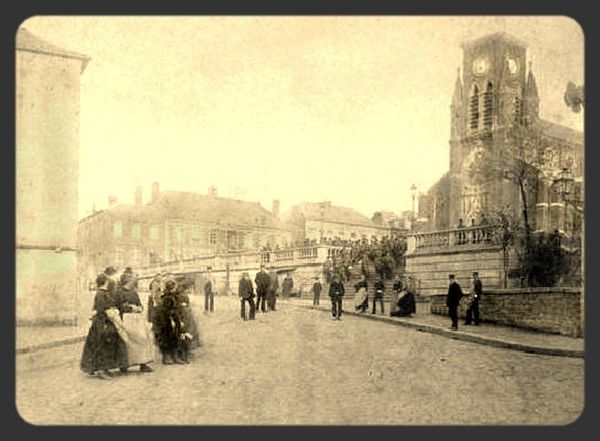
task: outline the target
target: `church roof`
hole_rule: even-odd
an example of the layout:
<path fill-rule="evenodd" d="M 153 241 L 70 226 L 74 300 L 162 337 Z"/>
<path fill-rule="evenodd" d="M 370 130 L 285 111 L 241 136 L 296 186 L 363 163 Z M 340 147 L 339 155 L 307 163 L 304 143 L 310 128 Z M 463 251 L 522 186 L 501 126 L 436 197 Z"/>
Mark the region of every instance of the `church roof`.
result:
<path fill-rule="evenodd" d="M 584 136 L 582 132 L 578 131 L 566 126 L 541 119 L 536 122 L 544 135 L 553 138 L 563 140 L 569 143 L 573 144 L 577 144 L 583 147 L 584 140 Z"/>
<path fill-rule="evenodd" d="M 26 29 L 22 27 L 20 27 L 16 35 L 16 49 L 49 55 L 78 59 L 82 61 L 81 72 L 83 72 L 90 59 L 89 57 L 82 54 L 64 49 L 54 45 L 38 37 Z"/>
<path fill-rule="evenodd" d="M 481 45 L 489 41 L 497 41 L 514 45 L 519 46 L 525 48 L 527 47 L 527 43 L 505 32 L 498 32 L 494 33 L 488 34 L 473 40 L 469 40 L 462 42 L 461 47 L 464 48 Z"/>

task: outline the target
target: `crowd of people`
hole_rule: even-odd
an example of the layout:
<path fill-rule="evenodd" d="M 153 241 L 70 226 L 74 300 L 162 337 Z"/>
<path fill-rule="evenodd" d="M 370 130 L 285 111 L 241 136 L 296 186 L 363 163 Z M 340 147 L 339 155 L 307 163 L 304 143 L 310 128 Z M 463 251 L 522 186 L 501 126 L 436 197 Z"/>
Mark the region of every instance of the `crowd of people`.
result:
<path fill-rule="evenodd" d="M 351 240 L 333 240 L 331 244 L 335 244 L 341 248 L 334 250 L 324 263 L 324 271 L 326 279 L 330 281 L 333 274 L 336 273 L 345 281 L 350 280 L 352 268 L 359 267 L 361 273 L 366 275 L 370 267 L 379 274 L 388 276 L 392 274 L 395 267 L 401 264 L 406 250 L 406 239 L 396 236 L 385 236 L 380 239 L 373 237 L 369 240 L 367 239 Z"/>
<path fill-rule="evenodd" d="M 97 287 L 93 307 L 94 312 L 91 318 L 91 325 L 85 341 L 80 367 L 85 372 L 102 378 L 113 377 L 117 371 L 124 375 L 130 368 L 138 365 L 141 373 L 153 372 L 150 366 L 155 360 L 155 347 L 159 349 L 163 364 L 186 364 L 190 362 L 191 351 L 202 345 L 200 334 L 191 310 L 188 292 L 190 285 L 183 276 L 175 276 L 169 273 L 158 273 L 150 283 L 146 315 L 138 293 L 138 278 L 129 267 L 119 276 L 114 267 L 109 267 L 96 277 Z"/>
<path fill-rule="evenodd" d="M 243 272 L 240 280 L 238 284 L 238 294 L 241 304 L 241 308 L 240 315 L 243 320 L 254 320 L 257 311 L 264 313 L 271 311 L 276 311 L 276 302 L 279 295 L 279 284 L 277 274 L 271 270 L 268 273 L 264 264 L 260 266 L 260 271 L 256 274 L 253 285 L 248 272 Z M 294 285 L 292 276 L 288 273 L 282 282 L 281 293 L 284 298 L 290 297 Z M 247 317 L 246 310 L 246 305 L 248 305 L 249 313 Z"/>
<path fill-rule="evenodd" d="M 390 310 L 389 315 L 395 317 L 410 317 L 416 313 L 415 282 L 414 277 L 397 274 L 393 284 L 390 295 Z M 354 285 L 355 292 L 354 301 L 354 309 L 362 313 L 368 312 L 370 300 L 372 305 L 371 314 L 376 314 L 376 305 L 380 304 L 381 314 L 385 314 L 384 304 L 383 300 L 386 288 L 383 276 L 379 278 L 374 282 L 372 297 L 367 290 L 369 286 L 366 276 L 362 275 L 360 281 Z M 472 325 L 479 326 L 480 322 L 479 304 L 483 292 L 482 283 L 477 272 L 472 273 L 472 287 L 466 306 L 465 320 L 464 325 Z M 465 296 L 454 274 L 450 274 L 448 291 L 446 297 L 446 304 L 451 322 L 451 330 L 458 331 L 458 310 L 461 300 Z M 329 291 L 333 320 L 340 320 L 343 310 L 343 298 L 346 291 L 343 278 L 339 273 L 333 273 L 330 284 Z M 313 305 L 318 305 L 320 293 L 322 288 L 320 283 L 313 286 Z"/>
<path fill-rule="evenodd" d="M 393 285 L 390 297 L 390 316 L 408 317 L 416 312 L 416 304 L 413 279 L 404 275 L 397 275 Z M 360 281 L 354 285 L 355 292 L 354 301 L 354 309 L 364 314 L 369 308 L 369 302 L 371 299 L 372 309 L 372 314 L 376 314 L 377 304 L 380 305 L 381 314 L 385 314 L 385 310 L 383 301 L 386 289 L 384 280 L 382 277 L 375 281 L 373 288 L 374 290 L 372 297 L 369 296 L 367 279 L 364 274 Z M 343 309 L 343 299 L 346 290 L 342 278 L 339 274 L 334 273 L 330 285 L 329 293 L 332 303 L 332 315 L 335 320 L 340 320 Z M 313 293 L 315 293 L 315 288 L 313 285 Z M 318 290 L 319 294 L 321 289 L 319 286 Z M 314 300 L 312 304 L 318 304 Z"/>

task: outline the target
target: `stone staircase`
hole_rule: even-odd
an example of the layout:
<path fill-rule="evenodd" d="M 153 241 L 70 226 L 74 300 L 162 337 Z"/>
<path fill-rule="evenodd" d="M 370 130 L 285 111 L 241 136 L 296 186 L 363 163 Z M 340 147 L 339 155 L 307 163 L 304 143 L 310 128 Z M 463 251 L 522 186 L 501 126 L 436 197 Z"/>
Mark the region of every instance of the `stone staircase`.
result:
<path fill-rule="evenodd" d="M 362 275 L 362 271 L 359 264 L 351 269 L 351 278 L 344 283 L 346 291 L 345 296 L 346 299 L 352 299 L 356 296 L 356 291 L 354 287 L 361 279 Z M 384 280 L 384 284 L 385 288 L 384 293 L 384 301 L 388 302 L 390 301 L 392 289 L 395 282 L 396 276 L 398 274 L 402 275 L 404 272 L 404 266 L 397 266 L 393 272 L 392 278 L 388 280 Z M 369 295 L 369 299 L 373 298 L 375 292 L 374 285 L 379 278 L 375 271 L 374 266 L 371 264 L 367 266 L 366 271 L 368 287 L 367 290 Z"/>

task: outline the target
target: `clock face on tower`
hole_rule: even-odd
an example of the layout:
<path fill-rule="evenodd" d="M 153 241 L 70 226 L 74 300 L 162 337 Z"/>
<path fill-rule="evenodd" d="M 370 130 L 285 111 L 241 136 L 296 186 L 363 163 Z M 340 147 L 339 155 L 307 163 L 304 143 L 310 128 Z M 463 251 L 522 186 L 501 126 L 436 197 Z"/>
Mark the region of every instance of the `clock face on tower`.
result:
<path fill-rule="evenodd" d="M 474 60 L 473 65 L 473 73 L 477 75 L 482 75 L 488 72 L 489 64 L 485 57 L 479 57 Z"/>
<path fill-rule="evenodd" d="M 516 60 L 513 58 L 508 56 L 506 57 L 507 67 L 508 71 L 513 75 L 517 73 L 518 71 L 518 64 Z"/>

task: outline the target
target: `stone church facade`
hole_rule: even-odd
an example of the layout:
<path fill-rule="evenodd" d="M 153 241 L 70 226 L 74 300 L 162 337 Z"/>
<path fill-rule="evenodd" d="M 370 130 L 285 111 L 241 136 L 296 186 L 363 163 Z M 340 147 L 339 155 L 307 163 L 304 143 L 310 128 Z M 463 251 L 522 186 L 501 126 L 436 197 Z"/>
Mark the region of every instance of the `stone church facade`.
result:
<path fill-rule="evenodd" d="M 580 221 L 577 203 L 582 204 L 583 164 L 583 134 L 570 128 L 541 119 L 539 115 L 540 99 L 531 64 L 527 65 L 526 44 L 504 33 L 496 33 L 463 44 L 463 65 L 456 79 L 451 107 L 450 161 L 448 172 L 421 197 L 419 207 L 419 218 L 427 218 L 424 230 L 437 231 L 455 228 L 460 224 L 468 226 L 481 224 L 501 210 L 517 217 L 521 216 L 525 204 L 533 231 L 566 231 L 567 218 L 574 224 Z M 575 182 L 576 204 L 565 204 L 555 189 L 556 179 L 567 169 Z M 527 183 L 522 192 L 514 175 L 524 170 L 524 162 L 530 170 Z"/>

